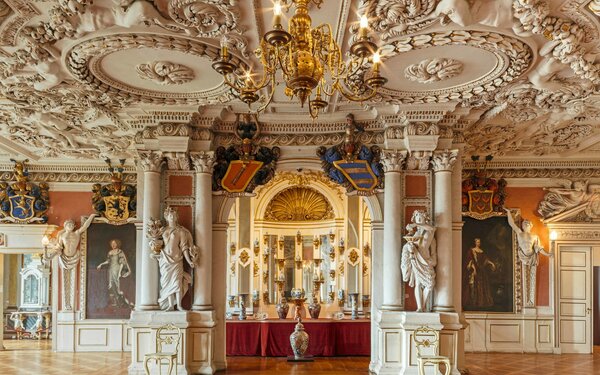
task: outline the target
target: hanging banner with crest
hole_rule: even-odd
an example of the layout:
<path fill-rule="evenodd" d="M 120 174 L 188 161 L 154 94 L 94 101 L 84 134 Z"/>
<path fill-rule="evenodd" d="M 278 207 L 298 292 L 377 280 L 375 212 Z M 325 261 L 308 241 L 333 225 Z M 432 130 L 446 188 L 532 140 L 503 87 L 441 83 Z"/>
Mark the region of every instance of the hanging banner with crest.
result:
<path fill-rule="evenodd" d="M 213 191 L 221 191 L 227 194 L 240 194 L 253 192 L 255 188 L 268 182 L 274 175 L 276 163 L 280 155 L 280 150 L 277 146 L 270 148 L 256 145 L 255 142 L 260 132 L 260 127 L 256 115 L 244 114 L 236 114 L 235 134 L 240 143 L 226 148 L 222 146 L 215 151 L 215 166 L 213 172 Z"/>
<path fill-rule="evenodd" d="M 485 163 L 482 169 L 477 166 L 477 169 L 466 179 L 462 183 L 462 207 L 463 215 L 475 218 L 481 220 L 495 216 L 501 216 L 505 214 L 503 209 L 506 196 L 505 190 L 506 182 L 503 178 L 498 180 L 487 177 L 487 163 L 492 160 L 492 156 L 488 155 L 485 159 Z M 472 156 L 472 160 L 476 163 L 479 161 L 479 156 Z"/>
<path fill-rule="evenodd" d="M 355 191 L 361 195 L 367 195 L 372 194 L 377 188 L 383 188 L 383 172 L 380 160 L 380 150 L 378 146 L 367 147 L 358 141 L 358 134 L 363 132 L 364 128 L 357 124 L 354 120 L 354 115 L 348 114 L 346 124 L 344 142 L 335 146 L 329 147 L 322 146 L 317 150 L 317 154 L 322 162 L 322 167 L 327 176 L 333 181 L 345 187 L 348 193 Z"/>
<path fill-rule="evenodd" d="M 117 168 L 113 167 L 110 160 L 106 159 L 108 166 L 108 170 L 111 175 L 111 183 L 106 185 L 94 184 L 92 188 L 93 193 L 92 202 L 92 206 L 98 215 L 107 219 L 109 223 L 118 225 L 127 223 L 129 219 L 135 217 L 136 211 L 136 200 L 137 194 L 135 186 L 123 183 L 123 176 L 125 159 L 121 159 Z"/>
<path fill-rule="evenodd" d="M 48 218 L 46 214 L 49 206 L 49 187 L 47 183 L 43 182 L 36 184 L 29 181 L 29 172 L 26 165 L 28 159 L 21 162 L 11 159 L 14 164 L 13 175 L 15 182 L 0 182 L 0 222 L 5 222 L 21 224 L 36 223 L 46 223 Z"/>

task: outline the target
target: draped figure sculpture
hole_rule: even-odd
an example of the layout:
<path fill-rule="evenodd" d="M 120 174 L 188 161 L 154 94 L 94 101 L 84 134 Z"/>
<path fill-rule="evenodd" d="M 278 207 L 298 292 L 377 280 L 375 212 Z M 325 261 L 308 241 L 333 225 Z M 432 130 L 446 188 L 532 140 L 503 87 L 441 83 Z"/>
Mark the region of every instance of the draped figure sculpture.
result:
<path fill-rule="evenodd" d="M 196 268 L 196 261 L 197 251 L 190 231 L 185 228 L 178 223 L 178 214 L 176 210 L 171 207 L 167 207 L 164 212 L 164 217 L 167 224 L 165 226 L 161 226 L 159 232 L 162 237 L 161 244 L 157 245 L 156 236 L 151 245 L 153 252 L 150 256 L 159 261 L 160 281 L 160 294 L 158 302 L 162 310 L 169 311 L 174 310 L 176 304 L 178 310 L 183 311 L 182 300 L 192 283 L 192 276 L 184 270 L 184 259 L 192 268 Z M 155 251 L 161 248 L 160 251 Z"/>
<path fill-rule="evenodd" d="M 408 282 L 411 287 L 414 287 L 418 313 L 426 311 L 428 299 L 435 285 L 435 267 L 437 264 L 437 248 L 434 235 L 436 228 L 430 224 L 429 216 L 425 211 L 419 210 L 415 210 L 412 216 L 411 223 L 406 226 L 408 233 L 404 238 L 408 242 L 402 247 L 401 267 L 404 282 Z"/>
<path fill-rule="evenodd" d="M 547 192 L 538 208 L 538 212 L 542 217 L 547 218 L 557 215 L 569 209 L 576 207 L 589 199 L 592 194 L 588 192 L 588 181 L 576 181 L 572 183 L 566 179 L 565 181 L 560 181 L 560 187 L 544 188 Z"/>
<path fill-rule="evenodd" d="M 80 255 L 79 246 L 81 239 L 81 235 L 91 224 L 93 220 L 97 215 L 92 213 L 81 226 L 79 229 L 75 230 L 75 222 L 72 220 L 66 220 L 63 225 L 64 227 L 58 234 L 56 240 L 50 244 L 51 253 L 44 256 L 45 259 L 51 259 L 58 256 L 59 265 L 62 270 L 62 275 L 63 279 L 62 286 L 62 297 L 63 295 L 62 308 L 63 311 L 72 311 L 74 306 L 75 288 L 75 268 L 79 262 L 81 254 Z"/>
<path fill-rule="evenodd" d="M 509 224 L 517 236 L 518 248 L 518 257 L 522 265 L 522 278 L 524 307 L 535 307 L 536 277 L 537 266 L 539 261 L 539 253 L 552 258 L 553 254 L 546 252 L 540 243 L 539 236 L 530 232 L 534 225 L 528 220 L 523 220 L 521 229 L 516 224 L 509 209 L 505 208 Z"/>
<path fill-rule="evenodd" d="M 97 270 L 106 265 L 108 266 L 108 287 L 110 302 L 111 305 L 117 307 L 134 307 L 132 303 L 128 300 L 121 289 L 120 279 L 127 277 L 131 274 L 131 270 L 125 254 L 121 248 L 121 241 L 117 239 L 113 239 L 109 242 L 110 246 L 107 256 L 107 260 L 97 266 Z"/>

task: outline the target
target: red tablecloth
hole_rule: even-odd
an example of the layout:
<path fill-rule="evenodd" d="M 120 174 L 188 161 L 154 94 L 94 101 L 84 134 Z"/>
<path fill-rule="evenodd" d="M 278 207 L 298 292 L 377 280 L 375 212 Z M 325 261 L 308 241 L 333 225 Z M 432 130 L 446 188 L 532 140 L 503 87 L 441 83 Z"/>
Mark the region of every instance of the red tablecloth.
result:
<path fill-rule="evenodd" d="M 227 321 L 226 330 L 226 345 L 227 355 L 236 356 L 261 356 L 261 341 L 260 337 L 261 331 L 261 323 L 254 321 L 246 321 L 235 322 L 238 324 L 231 324 Z"/>
<path fill-rule="evenodd" d="M 291 320 L 275 320 L 257 321 L 248 320 L 244 321 L 228 321 L 226 326 L 227 334 L 227 355 L 233 356 L 237 355 L 254 356 L 287 356 L 292 354 L 289 338 L 294 329 L 296 323 Z M 303 322 L 306 331 L 309 335 L 309 346 L 306 354 L 317 356 L 370 356 L 370 321 L 366 320 L 352 321 L 335 321 L 327 319 L 321 319 L 316 321 L 307 320 Z"/>

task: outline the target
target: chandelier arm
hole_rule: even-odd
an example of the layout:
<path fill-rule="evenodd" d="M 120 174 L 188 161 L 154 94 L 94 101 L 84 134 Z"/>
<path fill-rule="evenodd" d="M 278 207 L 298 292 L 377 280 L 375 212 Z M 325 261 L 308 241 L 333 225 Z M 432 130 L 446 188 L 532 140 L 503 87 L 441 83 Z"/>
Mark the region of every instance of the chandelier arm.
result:
<path fill-rule="evenodd" d="M 280 52 L 278 48 L 276 54 L 277 58 L 277 62 L 285 77 L 290 75 L 290 71 L 288 70 L 286 65 L 282 59 L 282 54 Z"/>
<path fill-rule="evenodd" d="M 338 78 L 334 78 L 334 81 L 330 87 L 331 87 L 331 91 L 329 91 L 327 90 L 327 86 L 323 83 L 321 86 L 323 92 L 326 96 L 331 97 L 335 92 L 336 91 L 335 86 L 339 80 Z"/>
<path fill-rule="evenodd" d="M 231 74 L 223 74 L 222 76 L 226 85 L 237 91 L 239 90 L 239 87 L 237 83 L 238 81 L 237 79 L 233 81 L 230 80 L 229 75 Z M 235 78 L 238 78 L 235 74 L 231 73 Z"/>
<path fill-rule="evenodd" d="M 366 59 L 362 56 L 359 61 L 352 59 L 348 62 L 350 64 L 345 66 L 348 70 L 347 74 L 345 78 L 351 77 L 352 76 L 358 73 L 360 69 L 364 66 Z M 355 68 L 352 67 L 355 66 Z"/>
<path fill-rule="evenodd" d="M 313 120 L 317 118 L 318 118 L 318 114 L 319 110 L 320 109 L 316 108 L 312 105 L 313 101 L 309 99 L 308 106 L 310 115 Z"/>
<path fill-rule="evenodd" d="M 339 82 L 336 82 L 336 90 L 343 96 L 347 99 L 353 101 L 357 102 L 361 102 L 366 101 L 372 98 L 377 94 L 377 90 L 373 88 L 370 88 L 371 92 L 367 95 L 363 96 L 359 96 L 354 94 L 349 91 L 346 90 Z"/>
<path fill-rule="evenodd" d="M 257 109 L 257 113 L 263 112 L 266 108 L 267 107 L 269 106 L 273 99 L 275 90 L 276 82 L 274 75 L 274 73 L 273 72 L 270 79 L 271 85 L 271 86 L 267 101 L 261 106 Z"/>

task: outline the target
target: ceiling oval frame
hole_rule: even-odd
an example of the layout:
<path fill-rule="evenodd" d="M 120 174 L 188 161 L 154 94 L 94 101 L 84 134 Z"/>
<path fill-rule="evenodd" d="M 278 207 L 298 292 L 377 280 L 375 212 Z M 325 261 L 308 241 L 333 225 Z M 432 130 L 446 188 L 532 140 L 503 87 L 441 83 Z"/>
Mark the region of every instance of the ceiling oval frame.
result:
<path fill-rule="evenodd" d="M 114 95 L 127 100 L 138 103 L 167 105 L 186 104 L 215 104 L 227 102 L 231 99 L 228 86 L 221 82 L 218 86 L 190 93 L 164 92 L 139 88 L 113 79 L 101 70 L 100 65 L 101 61 L 110 54 L 129 49 L 142 48 L 156 49 L 177 51 L 211 61 L 219 54 L 220 48 L 204 41 L 169 34 L 120 32 L 113 34 L 103 35 L 83 40 L 70 47 L 64 55 L 64 64 L 71 75 L 79 82 L 87 85 L 101 92 Z M 235 55 L 231 61 L 237 66 L 246 66 L 245 62 Z"/>

